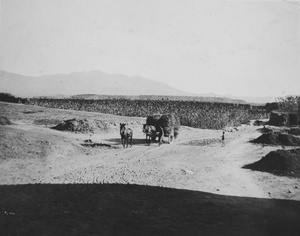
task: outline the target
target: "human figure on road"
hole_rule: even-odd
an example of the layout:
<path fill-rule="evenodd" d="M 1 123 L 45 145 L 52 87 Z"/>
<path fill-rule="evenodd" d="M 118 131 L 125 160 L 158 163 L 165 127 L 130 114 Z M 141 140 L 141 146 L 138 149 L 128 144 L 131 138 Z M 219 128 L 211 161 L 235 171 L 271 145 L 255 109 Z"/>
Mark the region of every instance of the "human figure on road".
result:
<path fill-rule="evenodd" d="M 223 133 L 221 137 L 222 143 L 222 147 L 226 146 L 225 145 L 225 131 L 223 131 Z"/>

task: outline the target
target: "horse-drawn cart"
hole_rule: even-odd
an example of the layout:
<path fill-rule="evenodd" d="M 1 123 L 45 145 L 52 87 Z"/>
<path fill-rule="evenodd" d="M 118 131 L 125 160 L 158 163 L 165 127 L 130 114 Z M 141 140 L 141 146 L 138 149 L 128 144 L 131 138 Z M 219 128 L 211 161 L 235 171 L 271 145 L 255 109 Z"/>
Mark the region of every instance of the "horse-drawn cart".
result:
<path fill-rule="evenodd" d="M 155 114 L 156 115 L 148 116 L 146 122 L 143 127 L 143 131 L 146 135 L 146 140 L 150 145 L 150 143 L 155 141 L 157 136 L 158 137 L 158 141 L 160 145 L 162 142 L 162 137 L 168 137 L 168 143 L 171 143 L 178 136 L 179 132 L 180 122 L 178 117 L 173 114 L 167 114 L 163 115 Z"/>

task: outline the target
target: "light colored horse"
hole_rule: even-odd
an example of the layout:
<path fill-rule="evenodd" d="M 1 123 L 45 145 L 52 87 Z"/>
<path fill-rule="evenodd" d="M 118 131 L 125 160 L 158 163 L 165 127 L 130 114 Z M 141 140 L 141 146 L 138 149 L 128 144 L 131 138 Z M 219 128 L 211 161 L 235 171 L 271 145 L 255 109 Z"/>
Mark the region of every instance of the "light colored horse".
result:
<path fill-rule="evenodd" d="M 144 124 L 143 127 L 143 131 L 146 135 L 146 141 L 150 146 L 151 142 L 155 142 L 156 138 L 157 137 L 158 137 L 158 141 L 159 145 L 162 143 L 163 129 L 160 127 L 156 128 L 156 127 L 152 125 Z"/>
<path fill-rule="evenodd" d="M 155 126 L 150 125 L 146 124 L 143 124 L 143 133 L 145 133 L 146 137 L 146 142 L 150 144 L 151 142 L 152 140 L 153 142 L 153 137 L 155 137 L 155 135 L 156 131 Z"/>
<path fill-rule="evenodd" d="M 120 123 L 120 128 L 121 142 L 123 146 L 124 149 L 126 144 L 126 148 L 128 148 L 128 144 L 130 140 L 130 147 L 132 147 L 132 143 L 133 131 L 129 128 L 125 126 L 128 125 L 124 123 Z"/>

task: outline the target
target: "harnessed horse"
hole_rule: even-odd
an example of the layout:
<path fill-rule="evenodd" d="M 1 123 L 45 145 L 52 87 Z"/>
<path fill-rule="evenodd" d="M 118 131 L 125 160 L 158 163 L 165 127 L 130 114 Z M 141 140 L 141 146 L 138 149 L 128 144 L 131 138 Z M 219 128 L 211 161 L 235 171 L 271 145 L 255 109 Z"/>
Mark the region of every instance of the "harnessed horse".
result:
<path fill-rule="evenodd" d="M 128 148 L 128 144 L 130 140 L 130 147 L 132 147 L 132 142 L 133 132 L 130 128 L 126 127 L 126 124 L 125 123 L 121 123 L 120 126 L 121 144 L 122 142 L 123 148 L 125 148 L 125 144 L 126 144 L 126 148 Z"/>
<path fill-rule="evenodd" d="M 143 131 L 146 135 L 146 142 L 150 145 L 151 142 L 155 142 L 156 137 L 158 137 L 159 146 L 162 142 L 163 130 L 161 127 L 157 127 L 157 128 L 154 126 L 146 124 L 144 124 L 143 127 Z"/>

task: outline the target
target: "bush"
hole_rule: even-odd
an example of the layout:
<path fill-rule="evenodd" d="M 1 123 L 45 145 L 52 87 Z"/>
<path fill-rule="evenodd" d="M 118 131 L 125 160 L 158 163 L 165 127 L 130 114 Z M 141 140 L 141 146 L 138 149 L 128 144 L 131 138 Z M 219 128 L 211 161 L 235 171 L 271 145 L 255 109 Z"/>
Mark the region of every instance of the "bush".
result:
<path fill-rule="evenodd" d="M 278 107 L 280 111 L 290 112 L 294 112 L 298 111 L 299 102 L 300 100 L 300 96 L 293 96 L 289 95 L 285 97 L 280 97 L 276 99 L 278 103 Z"/>
<path fill-rule="evenodd" d="M 22 98 L 13 96 L 12 94 L 8 93 L 0 93 L 0 101 L 8 102 L 13 103 L 23 103 L 25 104 L 29 101 L 26 99 Z"/>

